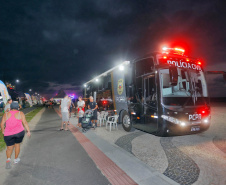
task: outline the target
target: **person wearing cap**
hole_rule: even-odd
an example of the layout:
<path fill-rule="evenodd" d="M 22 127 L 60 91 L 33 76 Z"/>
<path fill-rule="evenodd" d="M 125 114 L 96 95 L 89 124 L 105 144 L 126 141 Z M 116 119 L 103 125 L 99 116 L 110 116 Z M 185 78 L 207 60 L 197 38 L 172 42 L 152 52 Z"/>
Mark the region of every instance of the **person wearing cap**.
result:
<path fill-rule="evenodd" d="M 8 99 L 4 109 L 4 112 L 9 112 L 10 110 L 10 106 L 12 102 L 12 99 Z"/>
<path fill-rule="evenodd" d="M 18 158 L 20 151 L 20 143 L 21 143 L 23 139 L 25 134 L 24 127 L 26 128 L 28 137 L 31 135 L 29 127 L 24 114 L 23 112 L 18 111 L 19 107 L 19 104 L 16 102 L 12 102 L 10 106 L 11 111 L 5 113 L 2 118 L 1 125 L 2 132 L 4 136 L 4 140 L 7 146 L 6 155 L 7 159 L 6 164 L 6 169 L 10 169 L 11 167 L 11 156 L 14 149 L 15 147 L 15 155 L 14 164 L 18 163 L 20 160 L 20 158 Z"/>

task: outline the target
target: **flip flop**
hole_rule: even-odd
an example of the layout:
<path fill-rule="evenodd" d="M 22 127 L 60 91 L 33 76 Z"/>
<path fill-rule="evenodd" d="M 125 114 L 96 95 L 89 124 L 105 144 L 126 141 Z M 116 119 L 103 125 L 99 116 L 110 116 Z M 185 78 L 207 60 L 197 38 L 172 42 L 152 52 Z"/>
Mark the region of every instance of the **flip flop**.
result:
<path fill-rule="evenodd" d="M 59 129 L 61 131 L 65 129 Z"/>
<path fill-rule="evenodd" d="M 66 130 L 65 128 L 65 131 L 70 131 L 68 129 Z"/>

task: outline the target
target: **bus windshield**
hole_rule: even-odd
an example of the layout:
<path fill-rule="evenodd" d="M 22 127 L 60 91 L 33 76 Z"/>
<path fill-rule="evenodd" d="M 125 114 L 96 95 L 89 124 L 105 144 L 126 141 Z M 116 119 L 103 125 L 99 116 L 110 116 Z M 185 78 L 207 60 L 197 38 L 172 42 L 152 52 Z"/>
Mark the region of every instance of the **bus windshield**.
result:
<path fill-rule="evenodd" d="M 182 68 L 177 67 L 178 75 L 178 81 L 176 85 L 174 86 L 171 85 L 170 80 L 169 68 L 165 69 L 160 69 L 159 73 L 160 75 L 161 91 L 163 100 L 163 104 L 169 106 L 183 106 L 181 107 L 200 105 L 205 105 L 207 101 L 207 97 L 208 95 L 207 91 L 207 87 L 203 71 L 199 70 L 188 69 Z"/>

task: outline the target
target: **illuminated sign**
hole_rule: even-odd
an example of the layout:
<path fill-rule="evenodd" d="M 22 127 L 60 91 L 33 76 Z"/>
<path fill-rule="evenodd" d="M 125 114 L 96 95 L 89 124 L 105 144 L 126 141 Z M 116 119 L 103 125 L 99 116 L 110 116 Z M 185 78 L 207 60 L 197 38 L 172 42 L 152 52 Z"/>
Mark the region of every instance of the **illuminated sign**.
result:
<path fill-rule="evenodd" d="M 191 69 L 201 71 L 202 70 L 200 66 L 200 65 L 195 64 L 182 61 L 175 61 L 167 60 L 167 63 L 171 65 L 173 65 L 177 67 Z"/>

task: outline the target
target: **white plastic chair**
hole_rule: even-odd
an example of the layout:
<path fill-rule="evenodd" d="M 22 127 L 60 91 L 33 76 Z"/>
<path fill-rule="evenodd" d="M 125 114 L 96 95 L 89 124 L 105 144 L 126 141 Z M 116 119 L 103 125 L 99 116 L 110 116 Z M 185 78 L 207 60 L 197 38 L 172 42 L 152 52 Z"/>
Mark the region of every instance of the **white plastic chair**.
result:
<path fill-rule="evenodd" d="M 98 118 L 100 126 L 101 127 L 102 122 L 104 125 L 104 117 L 105 111 L 101 111 L 101 112 L 99 116 L 99 120 Z"/>
<path fill-rule="evenodd" d="M 117 122 L 119 115 L 116 115 L 108 117 L 108 119 L 106 123 L 106 130 L 109 123 L 110 127 L 110 133 L 111 131 L 111 127 L 113 126 L 115 130 L 117 128 L 118 130 L 117 123 Z"/>
<path fill-rule="evenodd" d="M 101 124 L 100 123 L 100 112 L 97 112 L 97 123 Z"/>
<path fill-rule="evenodd" d="M 106 111 L 103 116 L 103 124 L 104 122 L 104 125 L 107 120 L 108 112 Z"/>

